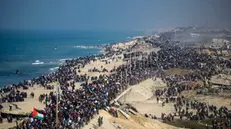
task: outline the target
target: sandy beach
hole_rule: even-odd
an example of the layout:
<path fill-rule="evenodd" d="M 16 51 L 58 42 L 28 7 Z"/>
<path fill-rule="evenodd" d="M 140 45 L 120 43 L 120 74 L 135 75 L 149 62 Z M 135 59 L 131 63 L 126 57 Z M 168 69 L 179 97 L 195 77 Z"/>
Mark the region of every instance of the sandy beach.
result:
<path fill-rule="evenodd" d="M 84 129 L 90 129 L 94 128 L 103 129 L 168 129 L 189 128 L 198 126 L 199 121 L 202 127 L 198 127 L 198 129 L 208 126 L 214 126 L 213 123 L 202 123 L 206 120 L 215 119 L 219 117 L 226 122 L 229 115 L 230 104 L 229 81 L 229 75 L 219 74 L 219 71 L 225 73 L 219 69 L 218 64 L 215 65 L 216 60 L 208 55 L 204 55 L 188 49 L 182 50 L 178 47 L 167 44 L 155 43 L 150 44 L 151 40 L 156 41 L 156 37 L 149 39 L 151 37 L 141 37 L 143 38 L 121 43 L 113 44 L 107 52 L 100 56 L 89 57 L 66 61 L 66 66 L 60 66 L 58 73 L 53 73 L 45 77 L 38 78 L 33 84 L 29 83 L 25 83 L 28 89 L 19 88 L 11 90 L 14 93 L 6 93 L 2 94 L 2 98 L 9 96 L 14 101 L 19 98 L 24 94 L 28 95 L 20 102 L 7 102 L 1 103 L 2 107 L 1 112 L 7 114 L 31 114 L 34 107 L 48 117 L 45 121 L 50 121 L 53 126 L 73 128 L 81 127 Z M 57 114 L 60 115 L 58 119 L 61 125 L 55 125 L 54 115 L 57 107 L 57 96 L 59 96 L 58 110 Z M 15 125 L 15 118 L 11 124 L 4 119 L 0 127 L 6 129 Z M 58 87 L 60 91 L 58 95 L 56 92 Z M 183 122 L 190 122 L 189 126 Z M 27 120 L 29 116 L 22 118 Z M 99 124 L 102 119 L 103 125 Z M 33 98 L 30 93 L 34 94 Z M 44 126 L 48 126 L 46 122 Z M 207 66 L 203 65 L 207 63 Z"/>
<path fill-rule="evenodd" d="M 45 106 L 44 104 L 38 101 L 38 98 L 40 94 L 48 94 L 51 92 L 56 92 L 56 88 L 58 84 L 59 86 L 58 82 L 52 82 L 54 83 L 49 83 L 54 86 L 54 89 L 52 90 L 45 89 L 40 85 L 36 85 L 32 87 L 31 87 L 27 90 L 19 89 L 19 91 L 23 91 L 30 95 L 32 91 L 35 95 L 34 98 L 29 97 L 24 100 L 24 102 L 14 102 L 10 104 L 17 104 L 20 109 L 19 110 L 15 110 L 9 111 L 9 104 L 11 103 L 5 103 L 1 104 L 5 107 L 1 110 L 4 112 L 17 114 L 26 113 L 30 113 L 33 107 L 35 107 L 38 109 L 42 110 Z M 103 66 L 103 68 L 105 68 L 109 71 L 110 71 L 115 68 L 116 68 L 121 65 L 125 64 L 125 62 L 121 59 L 114 60 L 107 58 L 102 60 L 98 59 L 96 61 L 92 61 L 89 63 L 84 66 L 86 67 L 81 68 L 80 71 L 81 71 L 79 75 L 88 75 L 89 77 L 93 77 L 101 75 L 109 75 L 112 73 L 110 72 L 90 72 L 87 70 L 95 68 L 102 70 L 101 66 Z M 80 88 L 80 84 L 82 83 L 75 83 L 76 87 L 76 88 Z M 105 64 L 105 60 L 109 61 L 111 63 L 109 64 Z M 90 79 L 89 83 L 91 81 Z"/>
<path fill-rule="evenodd" d="M 153 113 L 153 111 L 158 111 L 156 114 L 159 114 L 159 107 L 160 106 L 155 104 L 157 103 L 153 103 L 153 92 L 157 86 L 159 89 L 160 87 L 164 88 L 167 85 L 158 78 L 155 82 L 151 79 L 146 80 L 132 87 L 131 91 L 123 96 L 123 97 L 118 100 L 122 103 L 129 103 L 133 105 L 138 109 L 141 114 L 137 116 L 128 120 L 124 118 L 121 113 L 119 118 L 114 118 L 108 113 L 102 110 L 98 116 L 103 116 L 105 120 L 105 124 L 100 128 L 104 129 L 113 128 L 118 128 L 118 127 L 127 129 L 134 128 L 138 129 L 153 128 L 173 129 L 175 128 L 161 123 L 157 121 L 151 121 L 143 116 L 145 112 L 146 113 Z M 51 92 L 56 92 L 56 87 L 60 84 L 57 82 L 49 83 L 54 86 L 53 90 L 44 89 L 41 85 L 36 85 L 31 87 L 27 90 L 19 89 L 19 91 L 26 92 L 29 96 L 32 92 L 35 94 L 33 98 L 31 97 L 26 98 L 23 102 L 2 103 L 3 107 L 2 112 L 6 113 L 15 114 L 26 114 L 31 113 L 33 106 L 37 109 L 41 110 L 45 108 L 45 102 L 39 102 L 38 98 L 40 94 L 48 94 Z M 128 63 L 123 60 L 123 53 L 100 59 L 95 58 L 95 61 L 92 60 L 83 67 L 75 71 L 80 71 L 79 75 L 86 75 L 90 77 L 95 77 L 95 76 L 99 77 L 101 75 L 109 75 L 115 73 L 110 70 L 116 69 L 120 66 Z M 135 45 L 136 41 L 132 41 L 130 42 L 117 44 L 112 47 L 115 51 L 122 49 L 124 51 L 131 46 Z M 138 49 L 132 49 L 135 51 L 139 51 L 143 50 L 150 51 L 158 51 L 158 49 L 150 49 L 150 47 L 144 48 L 146 47 L 138 47 Z M 92 128 L 97 125 L 97 120 L 96 122 L 97 116 L 91 122 L 92 124 L 87 125 L 84 129 Z M 7 128 L 12 127 L 15 123 L 9 123 L 5 122 L 0 126 L 3 128 Z M 97 69 L 102 71 L 104 67 L 109 72 L 94 72 L 88 70 L 92 69 Z M 14 104 L 18 105 L 19 110 L 14 107 L 13 106 L 12 111 L 9 111 L 9 106 Z M 81 88 L 81 83 L 74 83 L 77 89 Z M 145 121 L 145 124 L 139 121 Z M 72 67 L 76 68 L 80 65 Z M 92 82 L 90 79 L 88 82 Z M 152 110 L 156 108 L 157 110 Z M 72 80 L 68 81 L 71 82 Z"/>
<path fill-rule="evenodd" d="M 3 109 L 0 111 L 2 112 L 12 114 L 26 114 L 31 113 L 32 109 L 35 107 L 36 109 L 43 110 L 45 107 L 45 102 L 39 102 L 39 98 L 38 100 L 40 94 L 48 94 L 51 92 L 56 92 L 56 87 L 60 84 L 57 82 L 53 82 L 48 84 L 55 86 L 53 90 L 44 89 L 41 85 L 35 85 L 27 90 L 19 89 L 19 91 L 24 92 L 26 92 L 28 96 L 23 102 L 16 102 L 6 103 L 2 103 Z M 120 66 L 127 63 L 124 61 L 123 60 L 123 54 L 119 54 L 121 55 L 113 55 L 113 56 L 101 59 L 99 59 L 95 58 L 94 62 L 93 60 L 86 64 L 85 66 L 78 69 L 76 71 L 80 70 L 81 72 L 78 74 L 81 75 L 86 75 L 90 77 L 93 77 L 103 75 L 108 75 L 113 74 L 110 71 L 113 69 L 115 69 Z M 108 72 L 89 72 L 89 69 L 95 69 L 93 68 L 101 70 L 104 68 L 108 70 Z M 5 123 L 0 126 L 3 128 L 8 128 L 13 126 L 15 124 L 11 123 L 7 123 L 3 122 Z M 116 47 L 120 48 L 125 46 L 129 46 L 133 44 L 135 42 L 129 42 L 124 44 L 126 44 L 127 45 L 121 44 L 120 44 Z M 11 111 L 9 111 L 9 106 L 15 104 L 19 107 L 18 108 L 17 110 L 13 105 L 13 107 Z M 80 85 L 82 83 L 75 83 L 76 88 L 81 88 Z M 29 96 L 33 92 L 35 94 L 33 98 Z M 78 65 L 73 67 L 74 68 L 78 67 Z M 68 81 L 71 82 L 71 81 L 72 80 Z M 91 82 L 91 80 L 88 81 Z"/>

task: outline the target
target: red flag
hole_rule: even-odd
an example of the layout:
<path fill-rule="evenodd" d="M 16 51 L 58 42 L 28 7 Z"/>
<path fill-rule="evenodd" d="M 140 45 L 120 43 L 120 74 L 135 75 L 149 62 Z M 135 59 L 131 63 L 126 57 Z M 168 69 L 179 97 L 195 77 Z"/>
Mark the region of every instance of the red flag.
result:
<path fill-rule="evenodd" d="M 38 113 L 35 108 L 33 108 L 32 115 L 32 117 L 34 117 L 38 115 Z"/>

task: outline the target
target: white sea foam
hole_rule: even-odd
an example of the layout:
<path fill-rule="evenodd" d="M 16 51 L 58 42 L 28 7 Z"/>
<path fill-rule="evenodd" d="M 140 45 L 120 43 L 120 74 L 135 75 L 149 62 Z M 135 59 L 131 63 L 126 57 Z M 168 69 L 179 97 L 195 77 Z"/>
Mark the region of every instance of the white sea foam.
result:
<path fill-rule="evenodd" d="M 61 59 L 58 61 L 63 62 L 67 59 Z"/>
<path fill-rule="evenodd" d="M 61 62 L 65 62 L 67 60 L 71 60 L 71 58 L 66 58 L 58 60 Z"/>
<path fill-rule="evenodd" d="M 49 69 L 50 71 L 54 71 L 60 68 L 58 67 L 54 67 Z"/>
<path fill-rule="evenodd" d="M 50 61 L 49 63 L 47 63 L 48 65 L 58 65 L 60 63 L 60 61 Z M 46 64 L 46 63 L 45 63 Z"/>
<path fill-rule="evenodd" d="M 59 65 L 61 65 L 65 64 L 65 61 L 68 60 L 72 60 L 72 58 L 68 58 L 64 59 L 60 59 L 59 61 Z"/>
<path fill-rule="evenodd" d="M 133 37 L 129 37 L 134 40 L 137 39 L 145 37 L 143 36 L 131 36 Z"/>
<path fill-rule="evenodd" d="M 96 49 L 100 47 L 97 46 L 74 46 L 74 48 L 78 48 L 87 49 Z"/>
<path fill-rule="evenodd" d="M 37 60 L 31 64 L 34 65 L 40 65 L 45 63 L 43 62 L 39 62 L 41 61 Z"/>

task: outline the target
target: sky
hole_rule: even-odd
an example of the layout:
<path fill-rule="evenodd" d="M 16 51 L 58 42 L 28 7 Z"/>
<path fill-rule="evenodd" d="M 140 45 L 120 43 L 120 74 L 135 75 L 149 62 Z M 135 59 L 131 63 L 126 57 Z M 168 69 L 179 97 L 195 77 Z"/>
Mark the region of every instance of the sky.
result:
<path fill-rule="evenodd" d="M 21 30 L 138 30 L 163 29 L 172 28 L 178 26 L 213 26 L 227 28 L 231 28 L 231 0 L 0 0 L 0 29 Z"/>

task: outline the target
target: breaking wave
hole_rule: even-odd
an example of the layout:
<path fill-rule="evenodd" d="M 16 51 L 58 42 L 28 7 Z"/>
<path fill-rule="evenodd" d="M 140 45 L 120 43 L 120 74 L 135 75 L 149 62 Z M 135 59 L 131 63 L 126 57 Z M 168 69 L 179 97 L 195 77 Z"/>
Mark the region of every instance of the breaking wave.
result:
<path fill-rule="evenodd" d="M 60 68 L 58 67 L 54 67 L 49 69 L 50 71 L 54 71 Z"/>
<path fill-rule="evenodd" d="M 36 60 L 36 61 L 31 64 L 34 65 L 40 65 L 45 63 L 38 60 Z"/>
<path fill-rule="evenodd" d="M 101 47 L 99 46 L 74 46 L 74 48 L 89 49 L 99 49 Z"/>
<path fill-rule="evenodd" d="M 65 62 L 67 60 L 71 60 L 73 58 L 66 58 L 58 60 L 61 62 Z"/>

